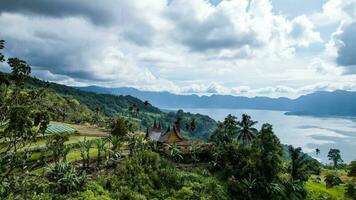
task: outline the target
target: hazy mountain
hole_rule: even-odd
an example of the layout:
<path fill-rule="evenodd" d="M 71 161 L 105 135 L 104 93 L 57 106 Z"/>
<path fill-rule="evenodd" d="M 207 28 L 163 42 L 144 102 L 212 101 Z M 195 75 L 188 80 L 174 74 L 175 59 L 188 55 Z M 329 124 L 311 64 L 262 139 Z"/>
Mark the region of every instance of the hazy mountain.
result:
<path fill-rule="evenodd" d="M 332 92 L 317 92 L 302 96 L 296 99 L 282 98 L 256 97 L 251 98 L 247 97 L 226 95 L 199 96 L 197 95 L 179 95 L 166 92 L 153 92 L 141 91 L 137 89 L 125 87 L 119 88 L 107 88 L 95 86 L 91 86 L 87 87 L 81 87 L 78 89 L 100 93 L 119 95 L 130 95 L 138 98 L 142 100 L 147 100 L 152 104 L 161 108 L 223 108 L 246 109 L 254 109 L 277 110 L 287 111 L 287 114 L 312 115 L 324 115 L 347 116 L 356 116 L 356 92 L 342 91 L 340 90 Z"/>

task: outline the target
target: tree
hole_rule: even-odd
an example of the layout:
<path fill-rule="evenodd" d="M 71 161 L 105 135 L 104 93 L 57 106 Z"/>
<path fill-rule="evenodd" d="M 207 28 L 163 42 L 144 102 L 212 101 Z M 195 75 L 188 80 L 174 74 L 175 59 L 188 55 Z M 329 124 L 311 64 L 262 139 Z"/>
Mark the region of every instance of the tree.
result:
<path fill-rule="evenodd" d="M 145 102 L 144 100 L 144 104 L 146 108 L 151 104 L 146 100 Z"/>
<path fill-rule="evenodd" d="M 338 149 L 330 149 L 328 153 L 328 156 L 329 160 L 333 161 L 333 162 L 335 169 L 338 165 L 338 163 L 343 162 L 343 161 L 340 154 L 340 150 Z"/>
<path fill-rule="evenodd" d="M 243 114 L 242 117 L 241 121 L 240 121 L 237 123 L 240 128 L 238 132 L 238 134 L 239 134 L 237 139 L 242 142 L 243 145 L 248 144 L 255 138 L 257 133 L 258 133 L 257 129 L 253 128 L 254 125 L 257 124 L 257 121 L 255 121 L 251 120 L 251 117 L 246 114 Z"/>
<path fill-rule="evenodd" d="M 29 75 L 31 72 L 31 67 L 24 61 L 18 58 L 9 58 L 8 61 L 8 65 L 12 68 L 11 71 L 11 77 L 14 81 L 17 86 L 22 86 L 25 80 Z"/>
<path fill-rule="evenodd" d="M 126 137 L 128 133 L 128 129 L 126 121 L 122 118 L 121 117 L 117 119 L 112 126 L 111 133 L 111 135 L 122 139 Z"/>
<path fill-rule="evenodd" d="M 291 159 L 290 170 L 290 174 L 293 181 L 296 180 L 305 181 L 308 179 L 309 173 L 308 174 L 309 161 L 307 156 L 308 155 L 303 153 L 301 147 L 295 148 L 293 146 L 289 146 L 289 148 L 288 148 Z"/>
<path fill-rule="evenodd" d="M 48 125 L 50 122 L 50 117 L 48 112 L 46 111 L 39 111 L 35 113 L 34 122 L 34 126 L 39 126 L 39 133 L 43 135 L 43 137 L 48 127 Z"/>
<path fill-rule="evenodd" d="M 236 117 L 230 114 L 225 118 L 224 122 L 218 122 L 217 128 L 214 130 L 209 139 L 211 141 L 217 144 L 227 143 L 231 143 L 236 140 L 236 136 L 238 135 L 238 128 L 237 123 L 238 125 L 237 119 Z"/>
<path fill-rule="evenodd" d="M 4 40 L 0 40 L 0 50 L 4 49 L 4 47 L 5 41 Z M 5 61 L 4 56 L 1 51 L 0 54 L 0 62 L 4 62 Z"/>
<path fill-rule="evenodd" d="M 47 140 L 46 145 L 47 149 L 51 151 L 52 153 L 53 158 L 54 162 L 58 162 L 62 160 L 65 160 L 66 154 L 64 154 L 69 152 L 67 151 L 64 143 L 68 141 L 69 139 L 69 134 L 57 133 L 48 137 Z"/>
<path fill-rule="evenodd" d="M 196 127 L 196 122 L 195 118 L 192 118 L 190 122 L 190 129 L 193 131 L 195 131 Z"/>
<path fill-rule="evenodd" d="M 316 148 L 316 155 L 319 155 L 320 153 L 320 149 L 318 148 Z"/>
<path fill-rule="evenodd" d="M 4 132 L 5 132 L 6 137 L 8 138 L 12 145 L 9 146 L 8 150 L 12 149 L 13 147 L 14 152 L 16 152 L 18 148 L 19 145 L 25 145 L 25 142 L 29 140 L 34 139 L 35 136 L 33 131 L 32 130 L 32 125 L 33 127 L 32 121 L 30 117 L 30 111 L 28 107 L 24 106 L 15 106 L 11 107 L 10 112 L 8 118 L 8 123 L 6 128 Z"/>
<path fill-rule="evenodd" d="M 259 178 L 262 182 L 271 183 L 277 179 L 278 175 L 282 170 L 282 162 L 283 150 L 279 140 L 277 136 L 273 132 L 272 125 L 268 124 L 263 124 L 261 129 L 254 143 L 252 148 L 258 150 L 257 167 L 261 174 Z"/>

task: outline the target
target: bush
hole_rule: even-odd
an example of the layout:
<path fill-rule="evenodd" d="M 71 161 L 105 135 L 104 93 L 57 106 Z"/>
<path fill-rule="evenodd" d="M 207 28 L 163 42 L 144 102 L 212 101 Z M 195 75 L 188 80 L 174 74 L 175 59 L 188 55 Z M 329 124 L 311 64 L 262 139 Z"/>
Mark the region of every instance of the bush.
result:
<path fill-rule="evenodd" d="M 225 186 L 220 184 L 216 178 L 179 170 L 167 160 L 159 156 L 159 154 L 149 151 L 134 152 L 132 156 L 127 158 L 126 157 L 124 165 L 119 170 L 119 176 L 112 176 L 111 178 L 104 181 L 105 188 L 113 192 L 113 199 L 166 199 L 223 199 L 227 199 L 227 191 Z"/>
<path fill-rule="evenodd" d="M 331 195 L 328 193 L 321 191 L 308 191 L 308 193 L 306 199 L 307 200 L 334 200 L 335 198 Z"/>
<path fill-rule="evenodd" d="M 347 195 L 353 199 L 356 199 L 356 181 L 354 181 L 352 182 L 347 184 L 346 187 L 346 195 Z"/>
<path fill-rule="evenodd" d="M 59 161 L 54 164 L 50 165 L 49 169 L 48 167 L 47 177 L 53 187 L 56 191 L 57 192 L 64 193 L 68 193 L 73 191 L 82 189 L 86 181 L 86 175 L 77 173 L 75 168 L 74 167 L 74 166 L 67 162 L 63 161 Z"/>
<path fill-rule="evenodd" d="M 80 192 L 77 199 L 90 200 L 111 200 L 110 194 L 99 184 L 95 182 L 90 182 L 86 184 L 84 192 Z"/>
<path fill-rule="evenodd" d="M 348 176 L 352 177 L 356 177 L 356 161 L 352 161 L 350 164 L 349 169 Z"/>
<path fill-rule="evenodd" d="M 344 182 L 342 182 L 342 181 L 337 175 L 333 174 L 328 174 L 325 176 L 325 180 L 324 180 L 326 184 L 327 187 L 331 187 L 339 185 Z"/>

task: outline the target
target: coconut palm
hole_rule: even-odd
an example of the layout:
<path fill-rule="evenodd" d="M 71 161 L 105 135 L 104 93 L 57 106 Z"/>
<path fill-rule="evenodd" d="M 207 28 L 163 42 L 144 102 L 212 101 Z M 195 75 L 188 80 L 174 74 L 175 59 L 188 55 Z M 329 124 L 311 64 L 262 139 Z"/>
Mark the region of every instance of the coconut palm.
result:
<path fill-rule="evenodd" d="M 251 117 L 246 114 L 243 114 L 242 117 L 241 121 L 237 122 L 237 124 L 240 128 L 238 131 L 238 135 L 237 140 L 242 142 L 243 145 L 248 144 L 255 138 L 258 132 L 259 131 L 255 128 L 252 127 L 256 124 L 257 124 L 257 121 L 255 121 L 251 120 Z"/>

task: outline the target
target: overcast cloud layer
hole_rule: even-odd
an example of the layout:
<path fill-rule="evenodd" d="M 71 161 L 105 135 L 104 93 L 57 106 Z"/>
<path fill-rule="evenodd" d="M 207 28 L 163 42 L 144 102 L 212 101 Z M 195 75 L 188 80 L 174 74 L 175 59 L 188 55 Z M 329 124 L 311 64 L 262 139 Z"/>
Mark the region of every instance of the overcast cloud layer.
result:
<path fill-rule="evenodd" d="M 168 91 L 179 93 L 214 94 L 281 96 L 293 97 L 319 90 L 356 90 L 356 0 L 331 0 L 304 1 L 292 11 L 288 6 L 289 1 L 291 6 L 295 0 L 232 0 L 228 1 L 184 0 L 106 0 L 90 4 L 84 0 L 16 0 L 1 0 L 0 5 L 0 38 L 6 40 L 5 54 L 12 57 L 16 56 L 24 59 L 33 66 L 33 73 L 37 77 L 71 85 L 97 85 L 111 87 L 130 86 L 145 90 Z M 0 70 L 6 71 L 8 66 L 2 65 Z"/>

